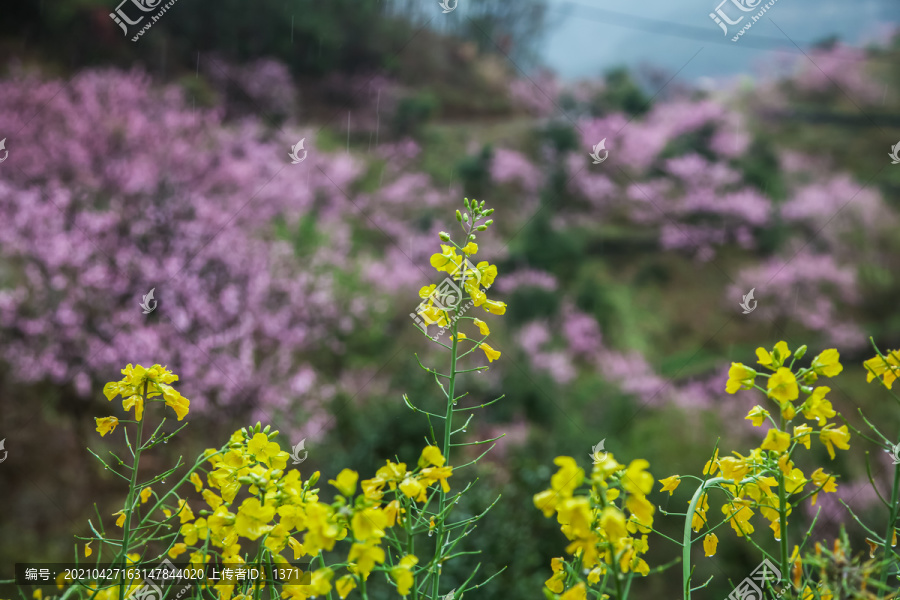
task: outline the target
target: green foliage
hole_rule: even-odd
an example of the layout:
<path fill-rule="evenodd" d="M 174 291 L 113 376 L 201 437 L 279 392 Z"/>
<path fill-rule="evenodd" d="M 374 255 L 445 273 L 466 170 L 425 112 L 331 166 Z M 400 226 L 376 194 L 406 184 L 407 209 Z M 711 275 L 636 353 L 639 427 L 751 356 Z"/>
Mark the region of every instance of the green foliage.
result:
<path fill-rule="evenodd" d="M 633 116 L 646 113 L 651 107 L 650 99 L 646 96 L 634 79 L 628 69 L 621 67 L 608 72 L 605 77 L 606 88 L 596 99 L 594 105 L 594 113 L 600 115 L 610 112 L 622 111 Z"/>
<path fill-rule="evenodd" d="M 403 98 L 398 103 L 393 119 L 393 133 L 397 138 L 410 137 L 418 138 L 422 135 L 423 127 L 433 118 L 437 115 L 440 109 L 440 100 L 436 95 L 428 91 L 422 91 L 412 96 Z"/>

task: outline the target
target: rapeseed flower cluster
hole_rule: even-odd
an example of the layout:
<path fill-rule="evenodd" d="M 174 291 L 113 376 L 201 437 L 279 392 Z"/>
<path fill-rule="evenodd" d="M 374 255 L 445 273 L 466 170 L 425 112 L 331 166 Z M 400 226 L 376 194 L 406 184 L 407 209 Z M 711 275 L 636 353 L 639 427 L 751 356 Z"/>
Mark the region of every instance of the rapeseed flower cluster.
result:
<path fill-rule="evenodd" d="M 178 376 L 159 364 L 154 365 L 148 369 L 140 365 L 135 366 L 129 364 L 120 372 L 125 376 L 119 381 L 106 383 L 102 391 L 109 401 L 121 394 L 124 411 L 128 411 L 135 408 L 135 421 L 142 421 L 145 400 L 162 401 L 174 410 L 180 422 L 189 412 L 190 401 L 173 388 L 170 384 L 178 380 Z M 114 430 L 119 420 L 113 416 L 96 420 L 97 430 L 102 436 Z"/>
<path fill-rule="evenodd" d="M 551 566 L 553 574 L 545 583 L 548 590 L 566 600 L 586 599 L 587 586 L 601 584 L 601 593 L 610 578 L 619 579 L 620 575 L 638 573 L 645 576 L 649 573 L 649 566 L 642 557 L 648 550 L 647 534 L 652 530 L 655 507 L 646 497 L 652 489 L 654 478 L 647 470 L 649 463 L 642 459 L 633 460 L 627 467 L 617 462 L 611 453 L 596 455 L 587 493 L 577 493 L 585 481 L 585 473 L 571 456 L 559 456 L 553 462 L 561 468 L 551 478 L 551 487 L 533 496 L 535 505 L 547 517 L 556 514 L 563 533 L 570 542 L 565 551 L 574 558 L 570 562 L 561 557 L 553 559 Z M 581 580 L 586 572 L 586 581 Z"/>
<path fill-rule="evenodd" d="M 222 450 L 208 449 L 205 453 L 210 469 L 205 490 L 201 479 L 192 480 L 207 506 L 197 518 L 186 502 L 181 511 L 180 541 L 172 546 L 168 554 L 173 559 L 190 551 L 190 563 L 201 565 L 209 561 L 213 552 L 226 564 L 244 563 L 242 548 L 259 539 L 276 567 L 334 550 L 336 543 L 344 541 L 350 544 L 345 563 L 347 573 L 334 581 L 335 569 L 324 566 L 310 573 L 309 583 L 285 583 L 280 597 L 292 600 L 303 600 L 335 591 L 342 600 L 386 560 L 384 542 L 390 528 L 405 525 L 412 504 L 427 502 L 432 485 L 448 491 L 453 470 L 435 446 L 426 446 L 415 469 L 409 471 L 406 464 L 387 461 L 372 478 L 360 482 L 358 473 L 346 468 L 328 482 L 338 493 L 333 503 L 321 502 L 317 485 L 320 475 L 317 471 L 305 482 L 297 470 L 285 470 L 289 456 L 274 439 L 278 432 L 260 431 L 258 425 L 254 428 L 236 431 Z M 391 568 L 383 567 L 393 580 L 400 595 L 408 595 L 418 559 L 415 555 L 407 555 Z M 235 587 L 232 583 L 212 584 L 219 600 L 233 600 Z M 250 495 L 238 501 L 242 491 Z"/>
<path fill-rule="evenodd" d="M 835 449 L 848 450 L 850 434 L 846 425 L 838 427 L 828 421 L 838 415 L 827 397 L 830 387 L 815 385 L 821 377 L 834 377 L 843 370 L 837 349 L 826 349 L 814 358 L 809 367 L 794 369 L 794 363 L 806 353 L 806 345 L 792 353 L 785 341 L 779 341 L 772 350 L 757 348 L 756 353 L 762 372 L 741 363 L 731 363 L 725 390 L 731 395 L 742 389 L 756 389 L 764 393 L 771 402 L 775 416 L 762 405 L 753 406 L 745 418 L 758 428 L 768 422 L 770 426 L 761 444 L 746 455 L 733 452 L 733 456 L 719 457 L 718 449 L 702 470 L 704 478 L 719 478 L 718 487 L 727 491 L 730 499 L 722 508 L 725 518 L 739 537 L 752 534 L 755 528 L 750 519 L 758 512 L 767 520 L 776 540 L 782 539 L 782 528 L 795 505 L 808 497 L 815 506 L 819 492 L 837 492 L 836 477 L 819 468 L 808 474 L 794 463 L 795 454 L 801 446 L 810 450 L 812 436 L 816 435 L 831 457 L 835 459 Z M 696 504 L 692 517 L 692 530 L 697 531 L 707 525 L 708 495 L 703 493 Z M 718 540 L 713 532 L 704 538 L 704 549 L 707 556 L 714 556 Z M 680 477 L 673 476 L 662 480 L 663 490 L 672 493 L 680 482 Z M 790 502 L 805 491 L 805 496 Z"/>
<path fill-rule="evenodd" d="M 469 259 L 479 251 L 474 231 L 484 231 L 494 223 L 491 219 L 484 220 L 482 224 L 476 224 L 493 213 L 493 209 L 484 210 L 484 202 L 470 201 L 465 199 L 466 213 L 457 212 L 457 220 L 468 225 L 471 217 L 471 225 L 468 229 L 464 247 L 452 242 L 449 234 L 442 232 L 438 235 L 442 241 L 450 243 L 440 245 L 440 252 L 433 254 L 430 258 L 430 264 L 440 273 L 448 273 L 448 278 L 439 285 L 435 284 L 422 287 L 419 291 L 419 295 L 423 300 L 417 311 L 427 324 L 436 324 L 440 327 L 448 327 L 451 323 L 451 312 L 455 311 L 461 303 L 463 291 L 467 294 L 473 305 L 495 315 L 504 315 L 507 304 L 488 298 L 485 291 L 493 285 L 498 273 L 497 267 L 484 260 L 474 265 Z"/>

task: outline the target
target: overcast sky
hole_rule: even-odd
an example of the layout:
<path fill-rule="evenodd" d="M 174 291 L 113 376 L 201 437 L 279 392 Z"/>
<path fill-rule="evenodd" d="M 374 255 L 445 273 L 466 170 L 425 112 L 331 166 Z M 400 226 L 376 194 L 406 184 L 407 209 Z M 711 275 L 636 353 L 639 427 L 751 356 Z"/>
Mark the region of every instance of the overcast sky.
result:
<path fill-rule="evenodd" d="M 567 80 L 594 76 L 613 66 L 649 64 L 664 68 L 672 73 L 680 70 L 679 77 L 695 82 L 702 77 L 720 78 L 756 72 L 755 66 L 773 61 L 779 52 L 789 52 L 802 57 L 794 42 L 805 51 L 811 43 L 836 34 L 844 41 L 855 46 L 863 45 L 900 23 L 900 0 L 779 0 L 735 43 L 730 38 L 759 11 L 743 13 L 728 0 L 720 9 L 732 20 L 748 14 L 738 25 L 730 25 L 728 37 L 709 16 L 722 0 L 640 0 L 628 2 L 614 2 L 610 0 L 548 0 L 551 7 L 550 14 L 551 28 L 544 41 L 543 60 Z M 764 6 L 768 0 L 744 0 L 746 4 Z"/>

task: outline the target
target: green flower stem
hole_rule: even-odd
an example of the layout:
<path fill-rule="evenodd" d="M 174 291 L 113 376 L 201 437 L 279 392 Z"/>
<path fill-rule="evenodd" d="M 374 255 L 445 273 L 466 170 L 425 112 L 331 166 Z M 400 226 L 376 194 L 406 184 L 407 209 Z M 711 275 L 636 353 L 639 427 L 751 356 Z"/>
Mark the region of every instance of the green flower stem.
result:
<path fill-rule="evenodd" d="M 411 515 L 409 510 L 407 510 L 406 518 L 404 518 L 404 527 L 406 531 L 407 540 L 406 555 L 415 555 L 415 538 L 411 529 L 412 525 L 411 520 Z M 417 579 L 415 569 L 412 570 L 413 578 L 413 584 L 411 587 L 413 600 L 418 600 L 419 596 L 419 591 L 417 583 Z M 402 518 L 402 515 L 397 514 L 397 519 Z"/>
<path fill-rule="evenodd" d="M 143 415 L 137 428 L 136 439 L 133 452 L 134 458 L 131 477 L 125 509 L 126 519 L 124 524 L 122 545 L 116 562 L 127 566 L 127 556 L 130 540 L 130 529 L 135 500 L 135 496 L 140 458 L 142 450 L 142 436 L 146 415 Z M 146 408 L 148 382 L 145 380 L 142 395 L 142 407 Z M 119 587 L 119 600 L 124 600 L 126 586 L 124 582 Z"/>
<path fill-rule="evenodd" d="M 898 506 L 898 496 L 900 496 L 900 463 L 895 466 L 893 485 L 890 504 L 889 519 L 884 539 L 883 554 L 886 563 L 881 571 L 880 586 L 878 594 L 878 598 L 884 597 L 890 566 L 894 561 L 890 561 L 893 552 L 891 543 L 893 538 L 895 525 L 900 509 Z"/>
<path fill-rule="evenodd" d="M 320 562 L 320 568 L 325 569 L 326 565 L 322 551 L 320 550 L 318 554 L 319 564 Z M 332 600 L 332 596 L 331 591 L 326 593 L 326 597 L 328 600 Z M 360 580 L 363 587 L 360 589 L 364 590 L 364 583 L 360 576 Z M 363 597 L 365 597 L 365 592 L 363 591 Z"/>
<path fill-rule="evenodd" d="M 363 600 L 368 600 L 368 598 L 366 586 L 366 579 L 361 576 L 359 577 L 360 587 L 360 592 Z"/>
<path fill-rule="evenodd" d="M 686 516 L 682 543 L 684 599 L 690 600 L 691 589 L 690 585 L 691 567 L 690 549 L 691 549 L 691 536 L 693 516 L 697 505 L 704 492 L 709 488 L 719 483 L 730 480 L 721 477 L 716 477 L 705 481 L 695 492 L 691 500 Z"/>
<path fill-rule="evenodd" d="M 789 585 L 790 578 L 789 571 L 788 539 L 787 530 L 787 497 L 784 474 L 779 470 L 778 484 L 779 500 L 779 509 L 780 531 L 781 535 L 780 544 L 781 559 L 782 581 L 785 586 Z"/>
<path fill-rule="evenodd" d="M 780 529 L 780 546 L 781 560 L 782 582 L 786 590 L 789 584 L 790 578 L 789 565 L 787 519 L 787 496 L 784 472 L 779 467 L 778 472 L 778 480 L 779 508 L 778 506 Z M 785 431 L 785 421 L 783 413 L 780 420 L 781 422 L 780 431 Z M 790 453 L 787 458 L 790 459 Z"/>
<path fill-rule="evenodd" d="M 452 336 L 451 365 L 445 421 L 444 436 L 442 454 L 447 464 L 450 464 L 451 435 L 452 431 L 453 401 L 455 393 L 458 340 L 458 321 L 454 321 L 452 325 Z M 437 600 L 439 593 L 440 567 L 440 560 L 443 549 L 445 531 L 444 524 L 445 517 L 441 517 L 437 525 L 434 572 L 432 591 L 432 598 Z M 438 515 L 443 515 L 445 510 L 446 495 L 441 487 L 438 493 Z"/>

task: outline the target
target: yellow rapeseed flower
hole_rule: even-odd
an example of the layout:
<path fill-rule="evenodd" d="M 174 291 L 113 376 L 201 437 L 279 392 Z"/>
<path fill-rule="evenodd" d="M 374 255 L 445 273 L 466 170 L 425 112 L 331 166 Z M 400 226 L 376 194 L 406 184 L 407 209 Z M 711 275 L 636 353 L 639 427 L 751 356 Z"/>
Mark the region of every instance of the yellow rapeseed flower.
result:
<path fill-rule="evenodd" d="M 761 426 L 764 421 L 771 414 L 766 410 L 758 405 L 750 410 L 745 418 L 747 420 L 751 420 L 753 426 Z"/>
<path fill-rule="evenodd" d="M 871 382 L 876 377 L 880 378 L 888 389 L 891 389 L 894 381 L 900 376 L 900 350 L 893 350 L 886 353 L 884 358 L 877 356 L 867 360 L 863 363 L 867 370 L 867 382 Z"/>
<path fill-rule="evenodd" d="M 488 336 L 490 333 L 488 326 L 485 322 L 479 319 L 475 318 L 473 322 L 478 328 L 482 336 Z"/>
<path fill-rule="evenodd" d="M 483 303 L 483 307 L 486 311 L 496 315 L 501 315 L 505 314 L 506 309 L 507 305 L 503 302 L 486 299 Z"/>
<path fill-rule="evenodd" d="M 711 557 L 715 555 L 717 550 L 718 538 L 714 533 L 709 533 L 704 537 L 703 542 L 703 546 L 706 557 Z"/>
<path fill-rule="evenodd" d="M 352 575 L 344 575 L 336 581 L 335 588 L 341 600 L 344 600 L 352 590 L 356 588 L 356 582 Z"/>
<path fill-rule="evenodd" d="M 667 478 L 660 480 L 659 483 L 663 484 L 660 491 L 668 491 L 671 496 L 674 492 L 680 483 L 680 475 L 674 475 Z"/>
<path fill-rule="evenodd" d="M 733 394 L 741 389 L 752 389 L 757 372 L 753 369 L 741 363 L 733 362 L 732 363 L 728 373 L 728 379 L 726 385 L 726 393 Z"/>
<path fill-rule="evenodd" d="M 559 600 L 586 600 L 587 596 L 585 583 L 580 582 L 560 596 Z"/>
<path fill-rule="evenodd" d="M 140 500 L 143 505 L 148 501 L 152 494 L 152 488 L 148 486 L 142 489 L 140 493 Z"/>
<path fill-rule="evenodd" d="M 383 564 L 385 560 L 385 553 L 384 549 L 377 545 L 377 542 L 369 542 L 364 544 L 354 543 L 351 548 L 347 561 L 356 564 L 356 569 L 361 573 L 364 580 L 366 580 L 376 564 Z"/>
<path fill-rule="evenodd" d="M 184 543 L 176 543 L 168 552 L 168 556 L 173 559 L 175 559 L 179 556 L 187 551 L 187 545 Z"/>
<path fill-rule="evenodd" d="M 781 367 L 791 354 L 786 342 L 780 341 L 775 346 L 771 353 L 763 348 L 757 348 L 756 352 L 758 359 L 758 364 L 765 366 L 773 371 Z"/>
<path fill-rule="evenodd" d="M 412 567 L 418 563 L 418 559 L 415 555 L 409 554 L 400 559 L 399 564 L 391 569 L 391 576 L 397 586 L 397 592 L 402 596 L 407 596 L 414 582 L 412 571 Z"/>
<path fill-rule="evenodd" d="M 839 361 L 840 355 L 836 349 L 826 349 L 813 359 L 811 367 L 816 374 L 831 378 L 835 376 L 841 372 L 843 368 Z"/>
<path fill-rule="evenodd" d="M 817 421 L 822 425 L 826 424 L 828 419 L 834 417 L 836 414 L 829 400 L 825 399 L 825 395 L 830 392 L 830 388 L 823 386 L 815 388 L 812 393 L 806 400 L 801 407 L 802 412 L 807 419 Z"/>
<path fill-rule="evenodd" d="M 811 479 L 817 488 L 821 488 L 820 491 L 828 493 L 835 492 L 837 491 L 837 484 L 834 476 L 826 473 L 820 467 L 816 471 L 811 474 Z M 815 506 L 817 499 L 818 491 L 811 495 L 811 505 Z"/>
<path fill-rule="evenodd" d="M 810 449 L 810 433 L 812 432 L 812 428 L 807 425 L 803 424 L 804 425 L 795 426 L 793 432 L 793 439 L 799 443 L 803 445 L 808 449 Z"/>
<path fill-rule="evenodd" d="M 355 539 L 360 542 L 377 541 L 386 535 L 385 529 L 388 527 L 387 516 L 380 508 L 369 507 L 355 512 L 351 520 L 351 528 Z"/>
<path fill-rule="evenodd" d="M 797 399 L 799 394 L 799 388 L 794 374 L 787 368 L 783 367 L 779 367 L 775 373 L 768 379 L 768 397 L 777 401 L 780 405 Z"/>
<path fill-rule="evenodd" d="M 274 506 L 268 504 L 260 504 L 259 500 L 255 497 L 245 499 L 238 510 L 234 524 L 235 531 L 241 536 L 254 541 L 272 529 L 271 523 L 276 511 Z"/>
<path fill-rule="evenodd" d="M 444 466 L 446 460 L 437 446 L 427 445 L 423 450 L 419 459 L 418 464 L 419 467 L 434 466 L 440 467 Z"/>
<path fill-rule="evenodd" d="M 335 480 L 329 480 L 329 483 L 335 487 L 342 495 L 349 498 L 354 494 L 359 476 L 357 472 L 345 468 L 340 472 Z"/>
<path fill-rule="evenodd" d="M 833 446 L 837 446 L 840 449 L 845 450 L 849 449 L 849 440 L 850 436 L 847 425 L 845 425 L 833 430 L 833 424 L 829 424 L 821 431 L 819 437 L 821 442 L 825 445 L 832 460 L 835 458 L 835 455 Z"/>
<path fill-rule="evenodd" d="M 430 259 L 430 263 L 437 271 L 442 272 L 452 273 L 457 270 L 462 263 L 463 258 L 459 256 L 454 247 L 442 244 L 440 253 L 433 254 Z"/>
<path fill-rule="evenodd" d="M 645 495 L 651 492 L 654 480 L 651 474 L 645 471 L 649 466 L 649 462 L 644 459 L 635 459 L 629 465 L 622 477 L 622 486 L 628 493 Z"/>
<path fill-rule="evenodd" d="M 96 431 L 100 433 L 102 437 L 109 433 L 113 432 L 119 421 L 115 416 L 108 416 L 110 417 L 99 418 L 95 418 L 96 426 Z"/>
<path fill-rule="evenodd" d="M 481 343 L 480 347 L 484 352 L 488 359 L 489 363 L 497 359 L 501 356 L 501 352 L 494 349 L 486 343 Z"/>
<path fill-rule="evenodd" d="M 772 450 L 780 453 L 785 451 L 789 448 L 791 440 L 790 434 L 773 429 L 770 429 L 767 433 L 766 437 L 760 447 L 762 450 Z"/>

